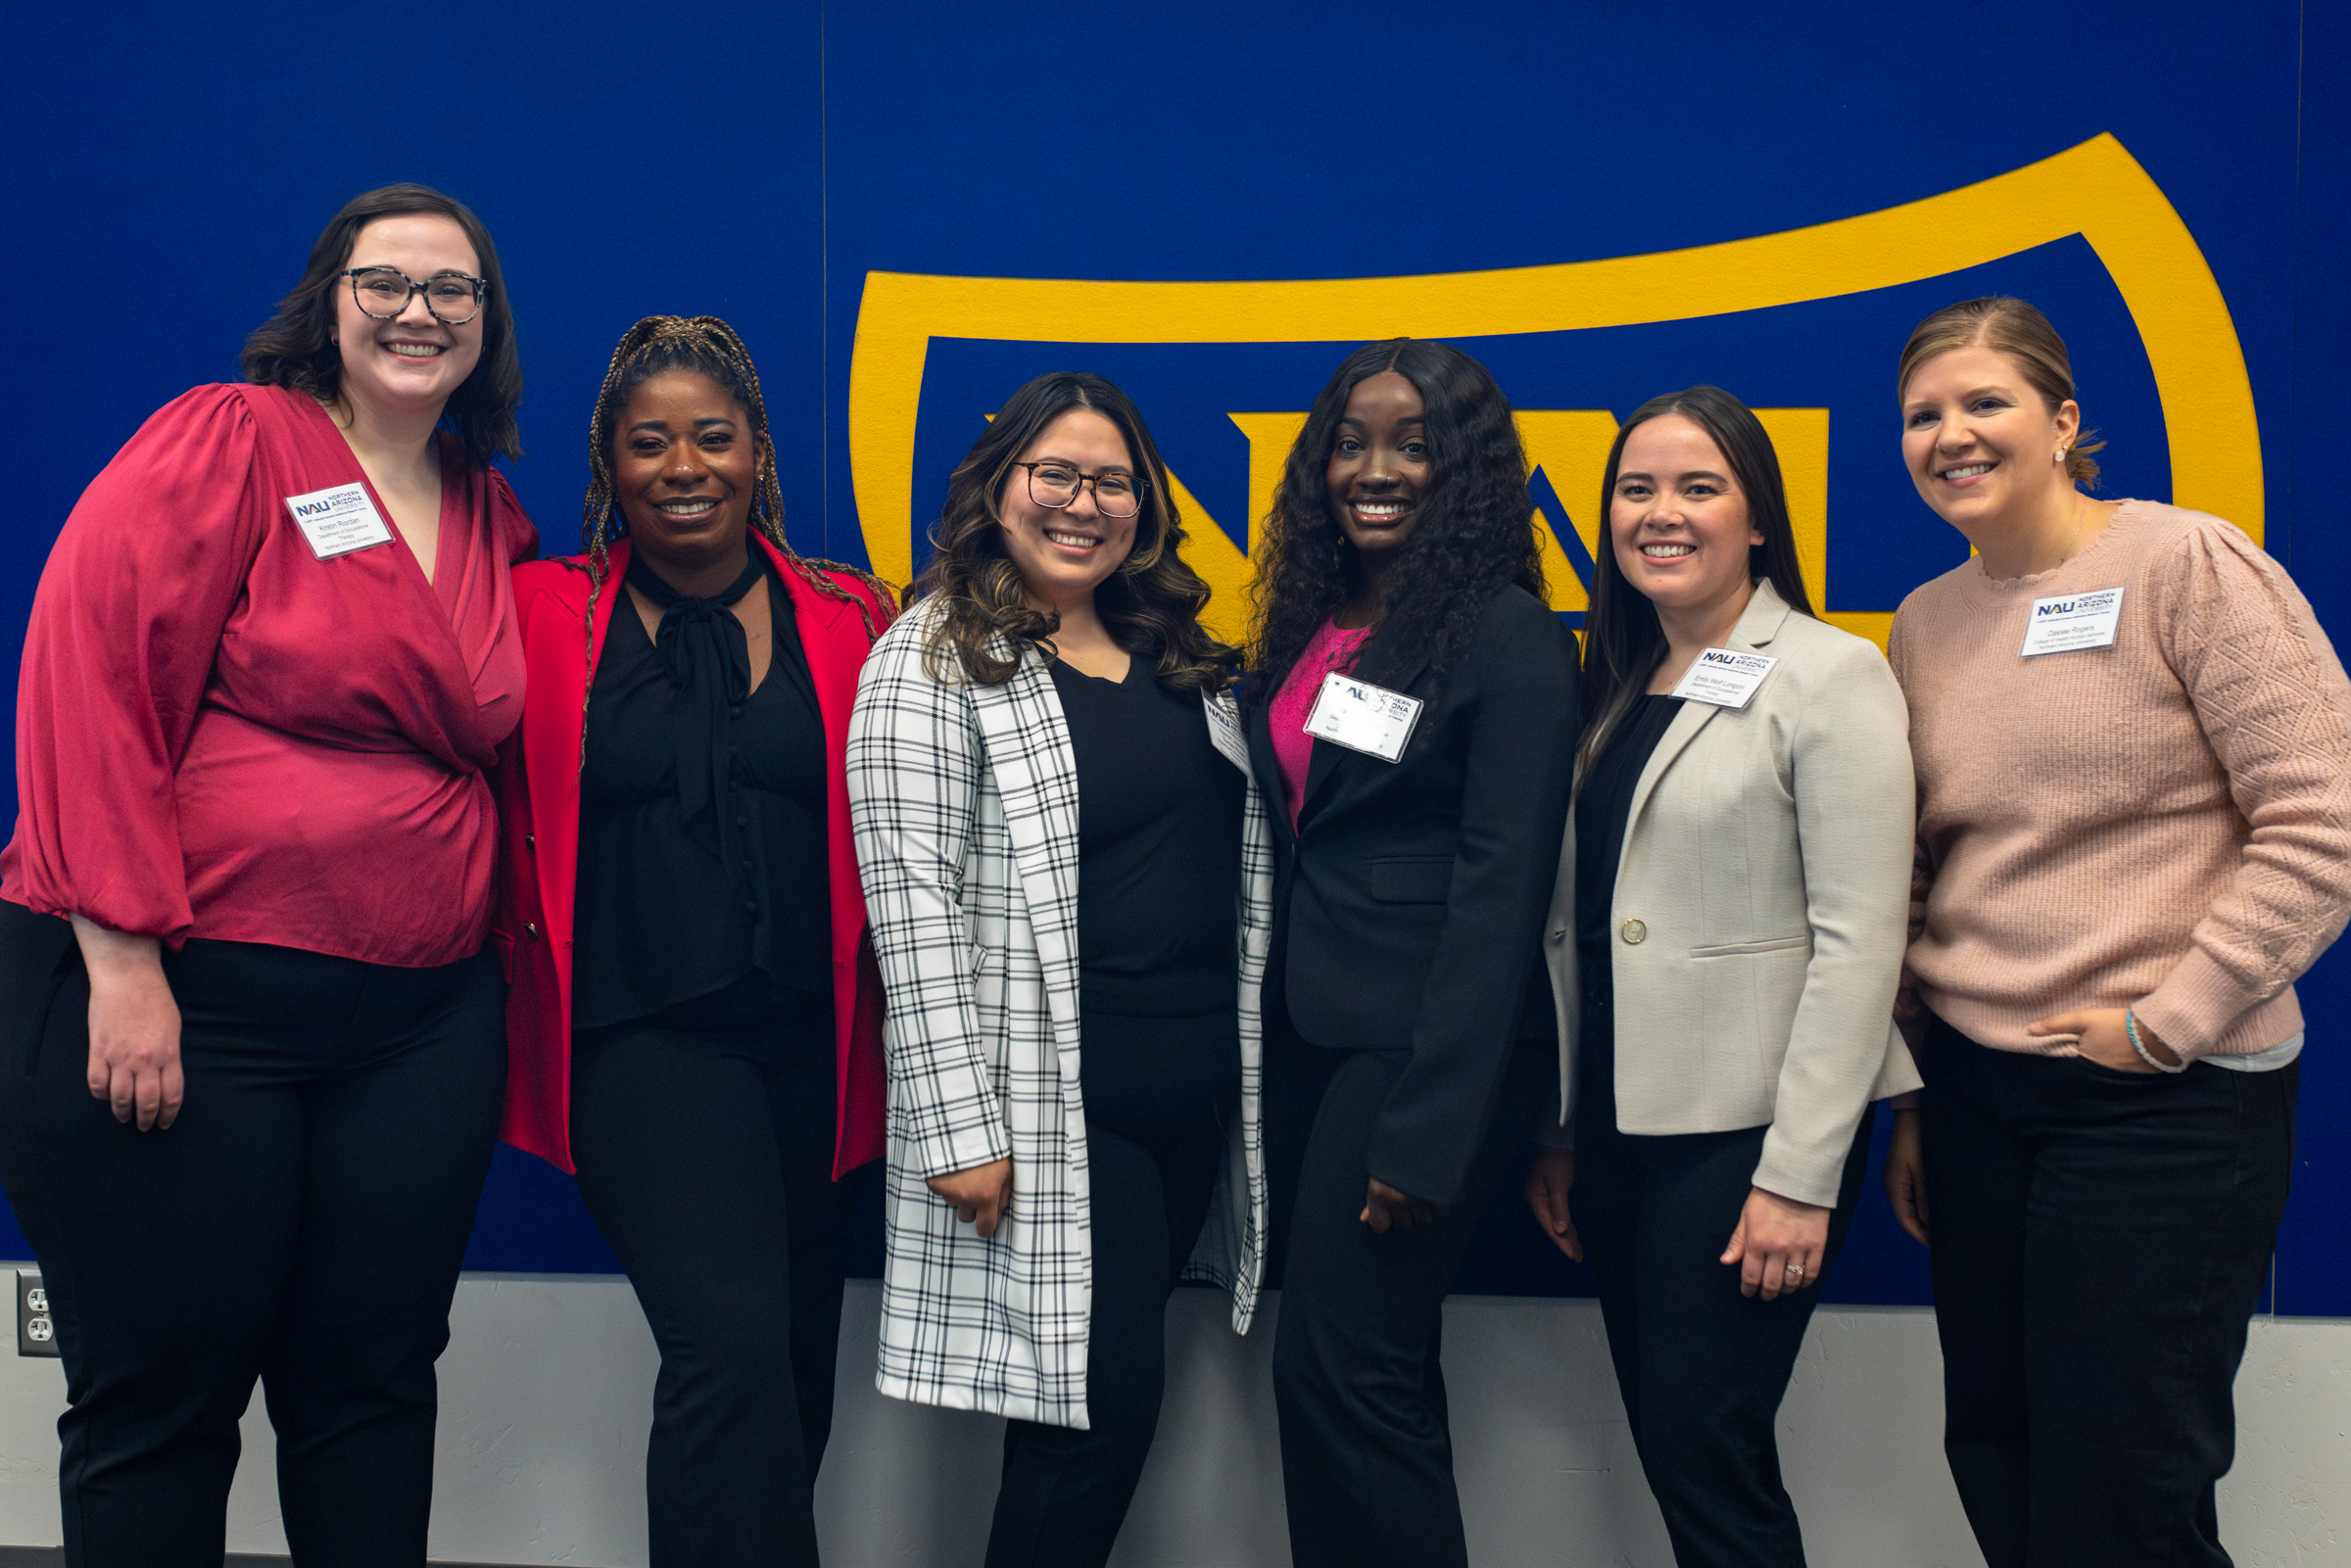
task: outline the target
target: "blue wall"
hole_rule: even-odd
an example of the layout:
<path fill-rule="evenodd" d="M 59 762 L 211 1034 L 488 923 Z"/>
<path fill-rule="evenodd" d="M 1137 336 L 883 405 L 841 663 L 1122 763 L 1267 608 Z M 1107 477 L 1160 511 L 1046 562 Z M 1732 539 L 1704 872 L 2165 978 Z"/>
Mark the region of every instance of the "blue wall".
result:
<path fill-rule="evenodd" d="M 2351 544 L 2318 499 L 2340 447 L 2333 387 L 2351 352 L 2340 261 L 2351 244 L 2351 24 L 2322 6 L 2092 2 L 2045 24 L 1877 6 L 1588 8 L 1543 5 L 1174 8 L 760 5 L 665 13 L 594 1 L 467 13 L 471 39 L 448 50 L 405 23 L 390 39 L 316 8 L 24 10 L 14 20 L 4 128 L 10 428 L 32 439 L 7 516 L 0 619 L 11 666 L 42 556 L 80 488 L 150 410 L 195 382 L 233 378 L 238 344 L 293 280 L 322 221 L 353 192 L 399 178 L 423 179 L 471 203 L 501 242 L 530 381 L 515 485 L 554 550 L 576 540 L 585 424 L 612 341 L 639 314 L 716 312 L 736 322 L 758 356 L 777 432 L 792 537 L 806 550 L 858 561 L 909 517 L 859 499 L 857 453 L 888 442 L 849 421 L 853 365 L 883 352 L 868 275 L 1175 281 L 1392 277 L 1649 256 L 1845 220 L 1998 178 L 2109 133 L 2146 172 L 2217 281 L 2257 416 L 2268 540 L 2338 633 L 2351 625 Z M 1829 608 L 1880 613 L 1965 549 L 1917 500 L 1900 469 L 1887 377 L 1908 324 L 1941 303 L 1998 288 L 2040 302 L 2071 339 L 2088 419 L 2108 436 L 2109 494 L 2172 497 L 2174 459 L 2200 432 L 2166 429 L 2164 386 L 2111 258 L 2078 235 L 1825 299 L 1792 275 L 1770 305 L 1682 319 L 1672 302 L 1621 325 L 1464 337 L 1522 408 L 1624 411 L 1658 390 L 1710 379 L 1762 406 L 1825 409 Z M 1134 393 L 1199 507 L 1245 550 L 1250 447 L 1229 413 L 1303 409 L 1341 351 L 1331 330 L 1056 342 L 1032 324 L 931 341 L 909 459 L 914 514 L 935 508 L 949 465 L 1006 391 L 1045 367 L 1096 368 Z M 2280 1311 L 2351 1313 L 2351 1263 L 2331 1245 L 2351 1208 L 2351 1071 L 2331 1025 L 2351 1000 L 2345 960 L 2331 956 L 2309 978 L 2301 1169 L 2277 1269 Z M 610 1270 L 566 1178 L 503 1150 L 469 1263 L 487 1269 Z M 1924 1263 L 1871 1198 L 1830 1295 L 1851 1301 L 1924 1301 Z M 1464 1287 L 1528 1292 L 1581 1288 L 1512 1211 L 1492 1215 Z M 1592 498 L 1559 481 L 1552 521 L 1588 527 Z"/>

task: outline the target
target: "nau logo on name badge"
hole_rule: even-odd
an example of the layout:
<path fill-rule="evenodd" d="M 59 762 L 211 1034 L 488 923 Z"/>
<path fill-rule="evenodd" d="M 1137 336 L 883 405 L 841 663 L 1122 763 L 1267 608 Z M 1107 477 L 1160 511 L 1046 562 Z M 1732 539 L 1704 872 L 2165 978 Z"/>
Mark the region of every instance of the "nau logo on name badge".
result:
<path fill-rule="evenodd" d="M 1693 699 L 1735 710 L 1743 710 L 1778 661 L 1775 657 L 1721 648 L 1703 649 L 1698 659 L 1672 690 L 1674 697 Z"/>
<path fill-rule="evenodd" d="M 1398 760 L 1423 706 L 1421 700 L 1334 673 L 1327 675 L 1304 727 L 1308 734 L 1393 763 Z"/>
<path fill-rule="evenodd" d="M 2043 654 L 2108 647 L 2115 643 L 2124 590 L 2120 588 L 2039 599 L 2032 604 L 2020 656 L 2030 657 Z"/>
<path fill-rule="evenodd" d="M 393 535 L 371 500 L 363 484 L 356 482 L 284 499 L 286 505 L 318 559 L 323 560 L 391 542 Z"/>

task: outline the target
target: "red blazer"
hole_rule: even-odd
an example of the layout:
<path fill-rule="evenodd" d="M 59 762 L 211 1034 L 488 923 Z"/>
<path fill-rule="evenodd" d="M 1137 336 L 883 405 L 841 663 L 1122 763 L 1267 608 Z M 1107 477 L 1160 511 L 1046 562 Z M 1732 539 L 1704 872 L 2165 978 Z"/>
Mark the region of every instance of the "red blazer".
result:
<path fill-rule="evenodd" d="M 521 722 L 492 773 L 501 812 L 502 872 L 493 935 L 507 960 L 509 1069 L 501 1137 L 567 1171 L 574 1170 L 569 1142 L 573 937 L 584 721 L 589 684 L 622 590 L 630 546 L 625 540 L 615 546 L 592 629 L 585 627 L 591 584 L 584 557 L 532 561 L 514 569 L 513 584 L 529 681 Z M 868 606 L 878 630 L 892 614 L 863 582 L 843 574 L 830 575 L 858 604 L 819 594 L 756 533 L 752 542 L 778 560 L 818 699 L 830 769 L 827 826 L 837 1051 L 835 1178 L 884 1154 L 885 1081 L 881 1037 L 883 999 L 854 850 L 845 775 L 847 736 L 859 673 L 872 641 L 858 605 Z"/>

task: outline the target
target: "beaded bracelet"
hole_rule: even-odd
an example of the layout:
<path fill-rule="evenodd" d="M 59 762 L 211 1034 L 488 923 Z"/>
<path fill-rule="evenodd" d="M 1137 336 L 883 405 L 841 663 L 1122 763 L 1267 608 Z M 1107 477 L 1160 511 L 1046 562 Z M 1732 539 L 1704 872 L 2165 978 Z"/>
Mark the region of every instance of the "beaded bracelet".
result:
<path fill-rule="evenodd" d="M 2139 1036 L 2133 1011 L 2126 1008 L 2125 1023 L 2126 1033 L 2133 1048 L 2141 1059 L 2157 1070 L 2169 1074 L 2184 1072 L 2191 1064 L 2185 1061 L 2168 1064 L 2156 1058 L 2146 1049 Z"/>

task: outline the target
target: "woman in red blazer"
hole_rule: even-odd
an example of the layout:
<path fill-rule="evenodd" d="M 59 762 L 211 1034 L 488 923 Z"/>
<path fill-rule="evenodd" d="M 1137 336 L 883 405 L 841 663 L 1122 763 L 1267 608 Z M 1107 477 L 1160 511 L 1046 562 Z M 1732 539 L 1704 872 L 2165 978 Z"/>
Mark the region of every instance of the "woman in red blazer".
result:
<path fill-rule="evenodd" d="M 817 1563 L 811 1486 L 829 1429 L 841 1291 L 840 1175 L 883 1154 L 882 1001 L 851 837 L 843 760 L 859 666 L 894 608 L 887 587 L 851 569 L 802 560 L 785 543 L 773 450 L 755 370 L 734 331 L 717 318 L 648 317 L 617 348 L 593 420 L 585 555 L 529 563 L 514 575 L 530 685 L 520 729 L 501 760 L 511 1062 L 503 1137 L 577 1175 L 590 1212 L 629 1273 L 662 1354 L 647 1471 L 652 1564 Z"/>

